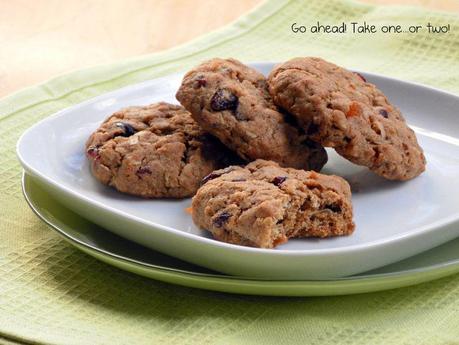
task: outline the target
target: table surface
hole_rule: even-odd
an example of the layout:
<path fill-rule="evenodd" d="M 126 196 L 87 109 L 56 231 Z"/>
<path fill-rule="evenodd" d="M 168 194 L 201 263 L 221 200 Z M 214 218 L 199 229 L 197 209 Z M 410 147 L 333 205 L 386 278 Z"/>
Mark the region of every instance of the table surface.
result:
<path fill-rule="evenodd" d="M 160 51 L 186 42 L 200 35 L 216 29 L 233 21 L 262 2 L 261 0 L 175 0 L 114 0 L 108 1 L 74 0 L 63 1 L 55 0 L 14 0 L 0 2 L 0 98 L 24 87 L 45 81 L 54 76 L 74 70 L 115 61 L 124 58 Z M 416 5 L 459 13 L 459 0 L 365 0 L 366 2 L 378 4 L 401 4 Z"/>

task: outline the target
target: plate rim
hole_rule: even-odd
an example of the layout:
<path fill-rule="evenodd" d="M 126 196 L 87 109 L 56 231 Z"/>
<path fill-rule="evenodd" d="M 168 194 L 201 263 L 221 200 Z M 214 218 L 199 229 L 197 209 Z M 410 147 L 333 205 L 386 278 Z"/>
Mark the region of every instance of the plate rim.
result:
<path fill-rule="evenodd" d="M 330 279 L 312 280 L 275 280 L 233 276 L 224 274 L 214 274 L 198 272 L 161 266 L 144 262 L 102 249 L 73 237 L 39 211 L 35 203 L 33 202 L 27 189 L 27 178 L 32 180 L 36 179 L 23 170 L 21 181 L 21 187 L 24 198 L 26 202 L 37 217 L 71 244 L 86 252 L 91 252 L 117 262 L 119 261 L 129 265 L 133 265 L 138 266 L 144 269 L 162 272 L 189 278 L 205 278 L 215 280 L 221 282 L 231 281 L 246 284 L 259 284 L 280 285 L 284 286 L 289 285 L 293 286 L 298 284 L 307 285 L 324 285 L 322 284 L 346 285 L 352 283 L 366 283 L 377 284 L 383 282 L 388 279 L 413 279 L 422 274 L 432 274 L 439 271 L 440 276 L 432 279 L 427 278 L 421 282 L 437 279 L 442 277 L 441 272 L 452 270 L 445 275 L 453 274 L 459 272 L 459 257 L 455 260 L 439 264 L 430 265 L 420 268 L 391 272 L 375 274 L 367 274 Z M 85 218 L 79 215 L 76 215 L 81 218 Z"/>
<path fill-rule="evenodd" d="M 301 257 L 305 256 L 318 257 L 359 252 L 386 246 L 396 242 L 409 240 L 433 231 L 439 228 L 449 226 L 454 223 L 459 223 L 459 212 L 426 225 L 418 227 L 416 231 L 403 232 L 393 236 L 361 244 L 355 244 L 339 248 L 301 249 L 276 249 L 276 250 L 246 247 L 218 241 L 176 229 L 138 217 L 99 202 L 88 197 L 57 182 L 33 167 L 22 157 L 20 148 L 24 139 L 34 128 L 55 118 L 63 116 L 74 108 L 83 107 L 96 102 L 120 92 L 132 91 L 144 87 L 153 81 L 159 81 L 182 75 L 182 71 L 116 89 L 63 109 L 41 120 L 30 127 L 21 135 L 16 145 L 16 154 L 23 167 L 28 173 L 59 190 L 81 200 L 89 205 L 109 212 L 149 227 L 153 227 L 157 230 L 164 231 L 185 237 L 192 242 L 199 242 L 205 245 L 220 247 L 224 249 L 254 254 L 277 256 Z M 423 88 L 459 100 L 459 96 L 449 92 L 421 84 L 372 73 L 354 70 L 369 78 L 373 77 L 393 81 L 410 86 Z M 277 63 L 264 61 L 266 62 L 252 62 L 248 65 L 271 66 Z"/>

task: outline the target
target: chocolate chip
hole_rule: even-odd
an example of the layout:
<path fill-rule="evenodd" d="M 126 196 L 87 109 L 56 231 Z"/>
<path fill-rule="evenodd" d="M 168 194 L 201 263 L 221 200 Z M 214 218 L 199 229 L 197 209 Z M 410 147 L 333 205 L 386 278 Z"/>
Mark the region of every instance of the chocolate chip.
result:
<path fill-rule="evenodd" d="M 136 175 L 138 175 L 140 177 L 141 175 L 145 175 L 146 174 L 151 175 L 152 173 L 151 169 L 147 167 L 141 167 L 137 170 Z"/>
<path fill-rule="evenodd" d="M 227 212 L 223 212 L 215 218 L 213 222 L 214 224 L 217 228 L 221 228 L 222 227 L 224 223 L 226 223 L 231 216 L 232 215 Z"/>
<path fill-rule="evenodd" d="M 278 187 L 288 178 L 285 176 L 276 176 L 272 181 L 272 183 Z"/>
<path fill-rule="evenodd" d="M 92 146 L 94 147 L 89 147 L 86 152 L 87 152 L 87 155 L 93 159 L 96 160 L 100 158 L 100 155 L 98 147 L 96 147 Z"/>
<path fill-rule="evenodd" d="M 360 73 L 354 72 L 357 76 L 361 78 L 364 82 L 366 82 L 368 81 L 364 78 L 366 77 L 363 77 Z"/>
<path fill-rule="evenodd" d="M 388 112 L 384 109 L 380 109 L 379 112 L 379 114 L 386 118 L 388 118 Z"/>
<path fill-rule="evenodd" d="M 124 137 L 128 137 L 131 136 L 136 133 L 136 131 L 133 126 L 127 123 L 123 122 L 116 122 L 115 125 L 117 127 L 121 129 L 122 129 L 123 132 L 120 134 L 119 135 Z"/>
<path fill-rule="evenodd" d="M 212 97 L 211 102 L 211 106 L 212 110 L 216 111 L 229 110 L 234 110 L 237 108 L 238 104 L 238 99 L 233 93 L 226 89 L 218 89 Z"/>
<path fill-rule="evenodd" d="M 333 212 L 337 213 L 341 212 L 341 207 L 339 205 L 335 204 L 330 204 L 325 206 L 325 209 L 331 210 Z"/>

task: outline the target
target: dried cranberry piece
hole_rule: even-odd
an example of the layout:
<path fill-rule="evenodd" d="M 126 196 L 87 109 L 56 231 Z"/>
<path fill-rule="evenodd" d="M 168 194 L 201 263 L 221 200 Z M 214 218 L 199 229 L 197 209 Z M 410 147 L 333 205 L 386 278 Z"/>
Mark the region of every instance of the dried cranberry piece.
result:
<path fill-rule="evenodd" d="M 198 76 L 200 77 L 196 78 L 196 88 L 205 87 L 207 85 L 207 81 L 206 80 L 203 76 Z"/>
<path fill-rule="evenodd" d="M 123 122 L 116 122 L 115 125 L 117 127 L 121 129 L 122 129 L 123 132 L 119 134 L 119 136 L 128 137 L 133 135 L 137 132 L 136 131 L 133 126 L 127 123 Z"/>
<path fill-rule="evenodd" d="M 93 159 L 96 160 L 100 158 L 100 155 L 98 147 L 96 147 L 92 146 L 94 147 L 89 147 L 86 152 L 87 152 L 87 155 Z"/>
<path fill-rule="evenodd" d="M 211 106 L 212 110 L 216 111 L 229 110 L 234 110 L 237 108 L 238 104 L 238 98 L 233 93 L 226 89 L 220 89 L 215 92 L 211 99 Z"/>
<path fill-rule="evenodd" d="M 214 224 L 217 228 L 221 228 L 222 227 L 224 223 L 226 223 L 231 216 L 232 215 L 227 212 L 223 212 L 215 218 L 213 222 Z"/>
<path fill-rule="evenodd" d="M 215 173 L 213 172 L 209 174 L 204 177 L 201 181 L 201 185 L 203 185 L 209 181 L 218 177 L 222 175 L 219 173 Z"/>
<path fill-rule="evenodd" d="M 386 118 L 388 118 L 388 112 L 384 109 L 380 109 L 379 112 L 379 114 Z"/>
<path fill-rule="evenodd" d="M 276 176 L 272 181 L 272 183 L 278 187 L 288 178 L 285 176 Z"/>
<path fill-rule="evenodd" d="M 136 175 L 140 177 L 141 175 L 145 175 L 146 174 L 151 175 L 152 173 L 151 169 L 147 167 L 141 167 L 136 171 Z"/>
<path fill-rule="evenodd" d="M 201 185 L 203 185 L 209 181 L 216 178 L 221 176 L 222 175 L 231 172 L 235 168 L 231 166 L 224 169 L 217 171 L 215 171 L 211 173 L 204 177 L 201 181 Z"/>
<path fill-rule="evenodd" d="M 357 76 L 361 78 L 364 82 L 366 82 L 368 81 L 364 78 L 366 77 L 363 77 L 360 73 L 356 72 L 354 72 Z"/>

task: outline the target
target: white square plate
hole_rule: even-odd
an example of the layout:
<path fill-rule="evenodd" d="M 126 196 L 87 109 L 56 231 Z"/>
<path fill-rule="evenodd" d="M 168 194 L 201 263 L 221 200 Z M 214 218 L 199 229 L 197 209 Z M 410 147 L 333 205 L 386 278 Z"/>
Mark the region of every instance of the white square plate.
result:
<path fill-rule="evenodd" d="M 410 125 L 416 131 L 419 142 L 425 151 L 428 164 L 426 172 L 409 182 L 393 182 L 382 179 L 364 168 L 354 165 L 329 150 L 329 161 L 322 172 L 342 175 L 352 185 L 356 230 L 351 236 L 328 239 L 295 239 L 272 250 L 245 247 L 214 241 L 208 233 L 197 228 L 185 210 L 190 204 L 190 200 L 146 200 L 125 195 L 100 184 L 91 176 L 84 152 L 84 144 L 87 138 L 108 115 L 122 107 L 163 101 L 177 103 L 174 96 L 183 75 L 172 75 L 116 90 L 59 112 L 36 124 L 22 135 L 17 146 L 18 156 L 25 170 L 37 179 L 65 205 L 90 220 L 124 237 L 178 258 L 219 271 L 240 276 L 274 279 L 328 279 L 355 274 L 394 262 L 434 247 L 459 236 L 459 98 L 451 94 L 423 86 L 362 72 L 369 82 L 377 85 L 402 112 Z M 272 69 L 273 63 L 255 63 L 251 65 L 266 74 Z"/>

